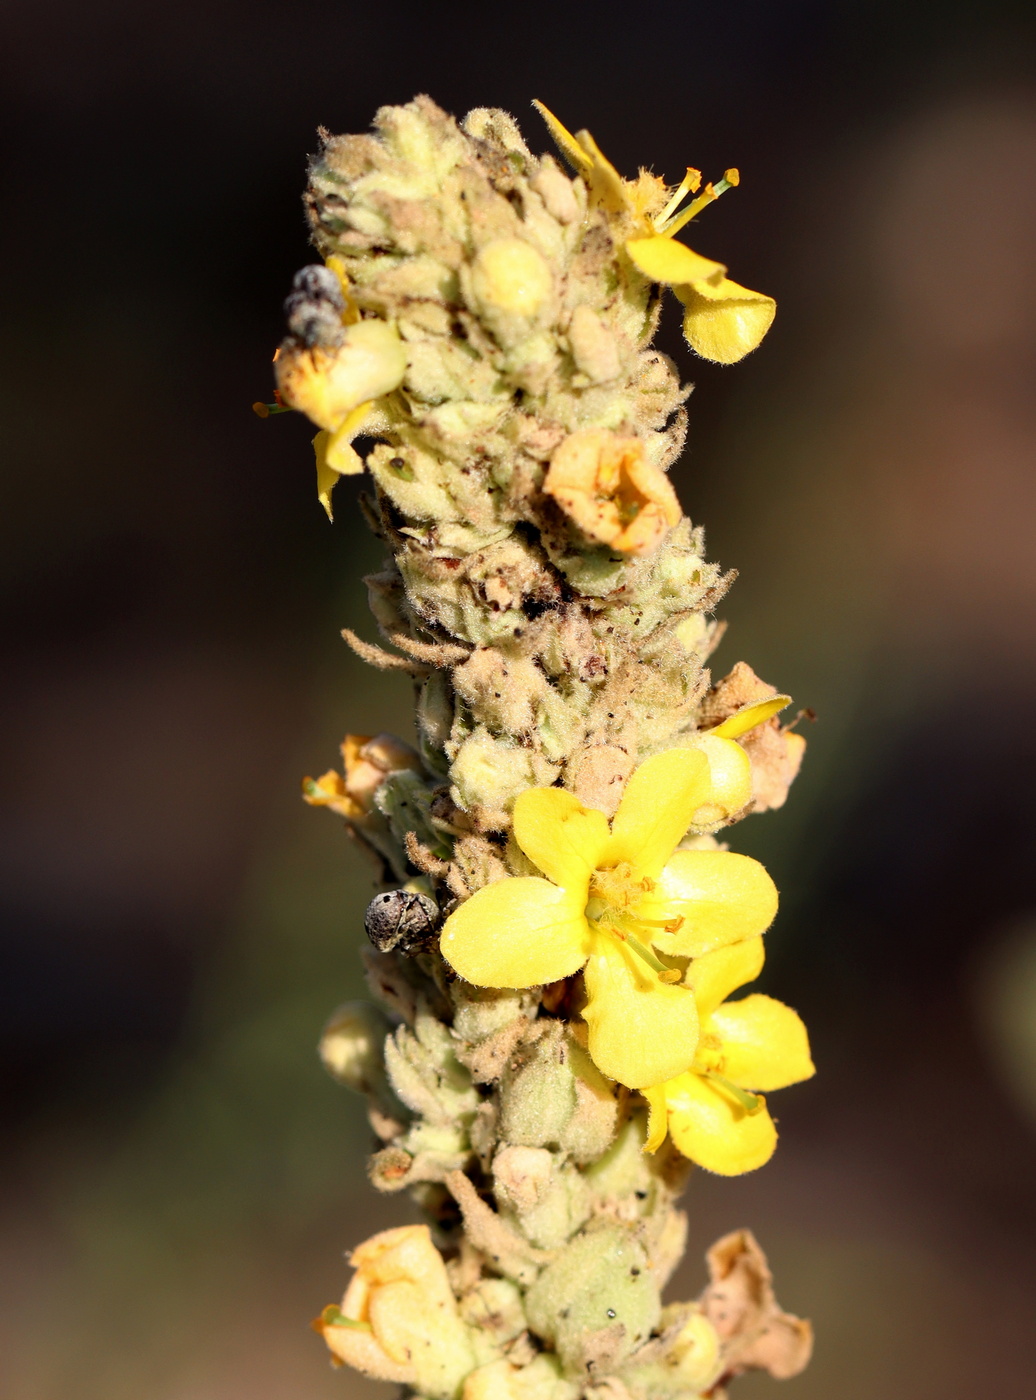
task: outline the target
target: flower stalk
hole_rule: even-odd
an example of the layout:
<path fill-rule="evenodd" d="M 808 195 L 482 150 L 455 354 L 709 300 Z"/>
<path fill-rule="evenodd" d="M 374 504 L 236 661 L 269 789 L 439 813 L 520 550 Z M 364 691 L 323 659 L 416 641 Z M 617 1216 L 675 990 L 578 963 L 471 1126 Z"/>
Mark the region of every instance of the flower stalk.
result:
<path fill-rule="evenodd" d="M 477 108 L 459 124 L 424 97 L 379 111 L 372 135 L 323 138 L 306 193 L 313 240 L 324 261 L 301 270 L 286 304 L 289 332 L 276 357 L 277 403 L 314 421 L 317 496 L 329 515 L 340 475 L 370 472 L 364 510 L 388 557 L 366 582 L 379 640 L 342 633 L 362 658 L 414 683 L 417 747 L 387 735 L 345 737 L 342 769 L 304 782 L 305 801 L 334 811 L 374 859 L 382 888 L 367 910 L 365 964 L 377 1005 L 349 1004 L 331 1017 L 320 1050 L 330 1073 L 369 1100 L 374 1188 L 412 1193 L 428 1223 L 386 1231 L 356 1248 L 346 1295 L 315 1321 L 335 1360 L 434 1400 L 572 1400 L 605 1384 L 621 1400 L 714 1394 L 752 1365 L 789 1377 L 809 1359 L 810 1327 L 776 1307 L 764 1258 L 748 1233 L 728 1237 L 709 1252 L 713 1281 L 699 1300 L 663 1305 L 661 1294 L 683 1253 L 688 1221 L 676 1203 L 692 1164 L 730 1176 L 762 1166 L 777 1144 L 764 1094 L 813 1074 L 805 1028 L 793 1010 L 759 993 L 731 1002 L 728 994 L 758 976 L 778 894 L 762 865 L 725 847 L 726 827 L 784 802 L 805 744 L 778 716 L 790 701 L 741 663 L 714 684 L 706 664 L 723 631 L 712 615 L 732 580 L 706 559 L 703 533 L 684 516 L 666 471 L 684 445 L 687 393 L 672 362 L 651 346 L 665 285 L 683 305 L 685 338 L 697 355 L 730 364 L 757 346 L 773 321 L 774 301 L 742 286 L 674 236 L 740 177 L 733 169 L 713 185 L 692 168 L 674 190 L 648 171 L 624 180 L 585 131 L 573 134 L 537 103 L 563 159 L 534 154 L 507 113 Z"/>

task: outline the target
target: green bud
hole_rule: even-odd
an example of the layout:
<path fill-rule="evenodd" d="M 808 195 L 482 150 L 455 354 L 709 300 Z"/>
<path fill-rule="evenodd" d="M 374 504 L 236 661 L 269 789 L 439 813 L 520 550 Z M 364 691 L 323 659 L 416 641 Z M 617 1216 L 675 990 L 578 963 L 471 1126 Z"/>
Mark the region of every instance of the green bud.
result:
<path fill-rule="evenodd" d="M 641 1203 L 640 1211 L 645 1214 L 651 1209 L 658 1194 L 659 1181 L 657 1160 L 643 1151 L 646 1138 L 646 1114 L 637 1110 L 622 1126 L 609 1150 L 587 1168 L 586 1175 L 594 1194 L 612 1198 L 632 1198 Z"/>
<path fill-rule="evenodd" d="M 385 1062 L 395 1092 L 406 1106 L 427 1120 L 430 1125 L 453 1128 L 467 1123 L 478 1107 L 480 1097 L 468 1071 L 456 1058 L 454 1042 L 448 1030 L 426 1012 L 417 1016 L 414 1032 L 402 1025 L 385 1043 Z"/>
<path fill-rule="evenodd" d="M 600 1073 L 586 1052 L 575 1041 L 569 1040 L 569 1061 L 574 1077 L 575 1109 L 560 1138 L 560 1145 L 579 1163 L 593 1162 L 605 1152 L 614 1138 L 618 1122 L 619 1107 L 614 1084 Z"/>
<path fill-rule="evenodd" d="M 395 840 L 402 848 L 406 832 L 413 831 L 421 842 L 440 858 L 449 858 L 450 847 L 446 838 L 433 825 L 430 812 L 432 797 L 431 791 L 420 774 L 406 768 L 390 773 L 382 782 L 374 794 L 375 805 L 386 818 Z"/>
<path fill-rule="evenodd" d="M 453 758 L 452 767 L 454 800 L 465 810 L 484 809 L 499 826 L 507 825 L 507 815 L 519 793 L 529 787 L 552 785 L 557 769 L 544 757 L 514 741 L 494 738 L 487 728 L 480 726 L 461 745 Z"/>
<path fill-rule="evenodd" d="M 456 1008 L 453 1026 L 455 1036 L 460 1040 L 476 1044 L 513 1023 L 519 1016 L 531 1011 L 534 1002 L 530 993 L 477 987 L 461 982 L 455 992 Z"/>
<path fill-rule="evenodd" d="M 501 1088 L 500 1129 L 502 1139 L 507 1143 L 533 1147 L 559 1146 L 562 1136 L 576 1109 L 576 1089 L 569 1055 L 571 1043 L 562 1024 L 553 1022 L 534 1044 L 522 1048 L 516 1064 L 508 1067 L 503 1076 Z"/>
<path fill-rule="evenodd" d="M 514 1282 L 500 1278 L 485 1278 L 459 1301 L 460 1313 L 463 1320 L 479 1332 L 486 1334 L 498 1345 L 511 1341 L 525 1330 L 526 1322 L 521 1291 Z"/>
<path fill-rule="evenodd" d="M 319 1045 L 320 1057 L 331 1076 L 341 1083 L 361 1094 L 376 1094 L 387 1088 L 384 1054 L 385 1040 L 392 1028 L 388 1017 L 376 1006 L 364 1001 L 352 1001 L 338 1007 L 325 1026 Z"/>
<path fill-rule="evenodd" d="M 616 1366 L 649 1337 L 661 1315 L 661 1301 L 644 1252 L 628 1229 L 616 1224 L 604 1224 L 586 1231 L 570 1242 L 530 1288 L 525 1301 L 530 1324 L 538 1334 L 554 1345 L 569 1372 L 585 1373 L 590 1365 L 598 1365 L 603 1373 Z"/>
<path fill-rule="evenodd" d="M 579 1170 L 570 1163 L 556 1168 L 547 1182 L 542 1194 L 532 1207 L 520 1214 L 521 1230 L 532 1243 L 544 1249 L 561 1248 L 591 1215 L 591 1193 L 587 1182 Z M 533 1149 L 515 1148 L 514 1151 L 537 1151 Z"/>

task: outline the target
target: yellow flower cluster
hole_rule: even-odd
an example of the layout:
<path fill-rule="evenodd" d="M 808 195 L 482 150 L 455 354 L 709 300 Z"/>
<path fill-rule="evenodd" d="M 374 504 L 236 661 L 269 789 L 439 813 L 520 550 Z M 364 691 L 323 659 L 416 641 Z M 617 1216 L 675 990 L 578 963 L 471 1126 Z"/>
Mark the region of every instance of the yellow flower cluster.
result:
<path fill-rule="evenodd" d="M 440 951 L 458 974 L 479 987 L 524 988 L 584 973 L 589 1054 L 605 1075 L 645 1094 L 652 1112 L 648 1149 L 655 1150 L 669 1129 L 679 1150 L 711 1171 L 733 1175 L 762 1165 L 775 1149 L 776 1133 L 760 1091 L 783 1087 L 813 1074 L 805 1029 L 795 1012 L 763 995 L 725 1003 L 727 994 L 758 975 L 763 961 L 762 936 L 777 912 L 777 891 L 763 866 L 749 857 L 718 849 L 678 849 L 687 834 L 708 834 L 744 809 L 753 797 L 749 761 L 736 739 L 788 702 L 780 695 L 746 707 L 687 747 L 654 755 L 632 774 L 613 821 L 560 788 L 529 788 L 518 797 L 513 814 L 514 840 L 540 875 L 505 877 L 481 889 L 452 913 L 443 927 Z"/>

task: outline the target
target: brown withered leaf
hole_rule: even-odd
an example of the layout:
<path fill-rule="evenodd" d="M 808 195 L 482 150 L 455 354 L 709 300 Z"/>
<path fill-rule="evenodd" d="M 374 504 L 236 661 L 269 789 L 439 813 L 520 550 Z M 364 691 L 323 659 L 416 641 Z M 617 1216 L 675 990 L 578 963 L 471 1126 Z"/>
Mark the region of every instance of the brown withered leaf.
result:
<path fill-rule="evenodd" d="M 811 1356 L 813 1340 L 811 1323 L 782 1311 L 776 1301 L 772 1285 L 772 1275 L 765 1256 L 751 1232 L 742 1229 L 722 1237 L 706 1253 L 711 1280 L 700 1299 L 703 1312 L 715 1328 L 722 1344 L 725 1370 L 720 1383 L 750 1369 L 764 1369 L 777 1379 L 787 1379 L 803 1371 Z"/>

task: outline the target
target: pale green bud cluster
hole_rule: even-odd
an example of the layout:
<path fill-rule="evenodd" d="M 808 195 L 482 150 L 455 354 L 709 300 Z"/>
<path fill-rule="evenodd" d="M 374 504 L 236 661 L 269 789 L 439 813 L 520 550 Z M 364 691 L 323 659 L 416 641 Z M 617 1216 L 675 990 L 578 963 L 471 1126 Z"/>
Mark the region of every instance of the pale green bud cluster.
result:
<path fill-rule="evenodd" d="M 478 109 L 460 127 L 425 98 L 402 107 L 381 109 L 376 135 L 328 138 L 312 167 L 309 203 L 316 247 L 343 268 L 357 312 L 394 326 L 405 348 L 406 368 L 396 391 L 380 397 L 365 429 L 385 438 L 366 458 L 376 489 L 377 527 L 393 552 L 393 567 L 369 580 L 372 608 L 384 638 L 411 658 L 420 684 L 419 724 L 425 761 L 450 779 L 452 799 L 477 834 L 506 829 L 513 799 L 525 786 L 561 783 L 596 804 L 615 798 L 636 761 L 693 731 L 714 627 L 703 618 L 726 586 L 715 566 L 704 561 L 702 535 L 683 520 L 649 555 L 624 554 L 587 538 L 542 487 L 551 455 L 566 436 L 592 427 L 636 438 L 653 468 L 666 468 L 683 446 L 685 394 L 669 359 L 649 347 L 658 313 L 652 285 L 622 254 L 615 212 L 589 206 L 585 183 L 567 176 L 552 156 L 533 157 L 507 114 Z"/>

